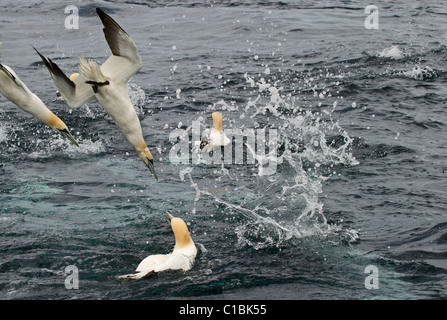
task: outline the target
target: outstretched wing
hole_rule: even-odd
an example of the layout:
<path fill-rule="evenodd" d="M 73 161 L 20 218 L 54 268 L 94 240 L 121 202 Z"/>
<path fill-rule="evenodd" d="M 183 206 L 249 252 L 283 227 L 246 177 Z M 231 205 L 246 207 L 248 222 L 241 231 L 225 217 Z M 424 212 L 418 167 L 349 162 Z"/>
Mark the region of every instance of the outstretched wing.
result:
<path fill-rule="evenodd" d="M 97 8 L 96 11 L 102 22 L 104 27 L 103 29 L 106 40 L 112 52 L 112 54 L 101 67 L 102 72 L 106 76 L 117 82 L 127 83 L 132 76 L 142 68 L 142 61 L 137 48 L 133 40 L 129 36 L 112 18 L 99 8 Z"/>
<path fill-rule="evenodd" d="M 59 66 L 50 59 L 42 55 L 37 49 L 33 47 L 35 51 L 39 54 L 45 65 L 49 71 L 56 86 L 67 104 L 72 108 L 78 108 L 86 103 L 95 99 L 95 95 L 93 91 L 91 86 L 85 83 L 88 80 L 82 75 L 77 76 L 73 81 L 68 78 L 59 67 Z"/>
<path fill-rule="evenodd" d="M 116 82 L 127 83 L 132 76 L 142 68 L 142 61 L 137 48 L 134 42 L 120 26 L 109 16 L 98 7 L 97 12 L 104 26 L 103 30 L 105 35 L 106 40 L 112 52 L 112 56 L 110 56 L 100 68 L 103 74 Z M 69 79 L 57 65 L 52 60 L 45 57 L 38 51 L 34 48 L 44 62 L 52 77 L 54 82 L 65 101 L 72 108 L 77 108 L 90 101 L 96 98 L 91 86 L 85 82 L 89 79 L 86 79 L 82 74 L 76 77 L 73 81 Z"/>

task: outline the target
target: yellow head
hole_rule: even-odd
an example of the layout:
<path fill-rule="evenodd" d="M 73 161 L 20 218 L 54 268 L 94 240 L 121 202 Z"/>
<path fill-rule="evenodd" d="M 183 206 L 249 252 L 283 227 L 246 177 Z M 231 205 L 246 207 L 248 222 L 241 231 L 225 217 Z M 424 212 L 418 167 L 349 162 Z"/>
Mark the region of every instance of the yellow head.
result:
<path fill-rule="evenodd" d="M 68 139 L 78 147 L 79 147 L 79 145 L 69 131 L 68 128 L 64 122 L 58 117 L 51 112 L 50 112 L 46 122 L 45 123 L 55 130 Z"/>
<path fill-rule="evenodd" d="M 70 75 L 69 79 L 72 81 L 75 81 L 73 80 L 79 76 L 79 73 L 74 73 Z"/>
<path fill-rule="evenodd" d="M 214 112 L 212 113 L 213 127 L 220 132 L 222 131 L 222 123 L 223 115 L 219 112 Z"/>
<path fill-rule="evenodd" d="M 170 223 L 174 234 L 176 243 L 175 246 L 178 249 L 192 244 L 193 242 L 190 236 L 186 223 L 180 218 L 173 217 L 170 213 L 166 212 L 167 216 L 168 216 L 167 219 Z"/>
<path fill-rule="evenodd" d="M 158 177 L 155 170 L 153 162 L 153 157 L 147 146 L 147 145 L 143 140 L 137 150 L 139 156 L 143 161 L 152 173 L 157 181 L 158 181 Z"/>

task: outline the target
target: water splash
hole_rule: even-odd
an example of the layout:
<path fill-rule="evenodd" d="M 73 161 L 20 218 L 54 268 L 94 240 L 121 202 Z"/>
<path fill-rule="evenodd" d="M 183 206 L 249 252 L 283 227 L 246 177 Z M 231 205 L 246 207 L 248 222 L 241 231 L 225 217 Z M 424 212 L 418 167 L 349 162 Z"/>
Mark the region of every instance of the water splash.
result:
<path fill-rule="evenodd" d="M 188 167 L 180 171 L 180 180 L 189 182 L 196 193 L 192 212 L 196 214 L 196 207 L 201 199 L 210 197 L 215 202 L 226 208 L 226 213 L 244 216 L 243 222 L 235 230 L 240 245 L 247 245 L 256 249 L 274 246 L 278 247 L 293 239 L 311 236 L 327 236 L 343 230 L 342 226 L 329 223 L 325 215 L 320 197 L 323 183 L 337 175 L 336 167 L 358 165 L 357 161 L 350 151 L 352 140 L 344 129 L 333 119 L 333 114 L 337 108 L 337 99 L 325 109 L 318 105 L 317 112 L 313 112 L 311 107 L 299 107 L 298 98 L 282 95 L 282 87 L 263 78 L 258 79 L 244 74 L 245 79 L 251 88 L 257 88 L 257 97 L 249 99 L 245 106 L 232 102 L 228 103 L 222 100 L 210 106 L 207 111 L 223 110 L 229 126 L 236 124 L 238 128 L 263 127 L 274 127 L 278 130 L 279 140 L 275 148 L 278 166 L 275 175 L 263 176 L 250 169 L 250 165 L 236 166 L 232 165 L 224 167 L 223 163 L 219 171 L 218 164 L 208 170 L 213 170 L 213 175 L 204 176 L 202 171 L 196 173 L 201 179 L 194 179 L 194 167 Z M 346 230 L 346 238 L 354 242 L 359 234 L 354 230 Z M 211 187 L 219 184 L 228 186 L 217 192 Z M 232 179 L 238 187 L 231 189 Z M 262 166 L 262 160 L 256 164 Z"/>
<path fill-rule="evenodd" d="M 429 66 L 421 67 L 420 65 L 416 65 L 416 66 L 412 68 L 412 70 L 407 71 L 403 71 L 400 73 L 406 77 L 412 78 L 416 80 L 421 80 L 430 79 L 435 77 L 439 75 L 438 74 L 436 70 Z"/>
<path fill-rule="evenodd" d="M 128 84 L 127 82 L 127 88 L 129 96 L 138 116 L 140 116 L 144 115 L 144 108 L 146 101 L 146 95 L 143 89 L 138 85 L 134 83 L 129 82 Z"/>
<path fill-rule="evenodd" d="M 78 142 L 80 142 L 80 147 L 76 147 L 61 137 L 57 137 L 59 138 L 52 140 L 51 144 L 46 143 L 48 142 L 42 143 L 41 139 L 36 139 L 36 145 L 42 145 L 43 147 L 30 153 L 29 152 L 29 157 L 35 159 L 43 159 L 52 157 L 57 156 L 63 156 L 71 158 L 78 158 L 82 157 L 86 155 L 91 155 L 100 154 L 106 151 L 106 146 L 103 141 L 99 140 L 94 142 L 88 138 Z"/>
<path fill-rule="evenodd" d="M 378 55 L 379 57 L 384 58 L 396 59 L 397 60 L 404 58 L 407 55 L 396 45 L 383 49 Z"/>

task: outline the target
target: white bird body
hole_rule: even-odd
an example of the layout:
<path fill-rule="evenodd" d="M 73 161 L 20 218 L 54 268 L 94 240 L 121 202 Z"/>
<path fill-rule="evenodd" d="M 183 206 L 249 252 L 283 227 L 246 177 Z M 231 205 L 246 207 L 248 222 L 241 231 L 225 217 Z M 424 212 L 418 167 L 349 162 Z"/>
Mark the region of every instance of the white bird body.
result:
<path fill-rule="evenodd" d="M 171 224 L 172 229 L 174 233 L 176 244 L 171 254 L 159 254 L 151 255 L 143 259 L 132 274 L 118 276 L 118 279 L 132 279 L 136 280 L 148 277 L 156 273 L 169 270 L 181 270 L 186 271 L 191 269 L 194 263 L 195 258 L 197 254 L 197 249 L 193 241 L 190 236 L 188 229 L 185 223 L 182 219 L 174 217 L 168 213 L 168 220 Z"/>
<path fill-rule="evenodd" d="M 194 262 L 193 257 L 193 253 L 187 256 L 174 251 L 173 253 L 164 255 L 161 254 L 148 256 L 140 263 L 136 269 L 136 272 L 147 273 L 147 270 L 151 270 L 156 273 L 168 270 L 181 270 L 186 271 L 190 269 Z"/>
<path fill-rule="evenodd" d="M 98 8 L 97 12 L 104 26 L 104 34 L 107 42 L 113 54 L 100 66 L 101 73 L 107 77 L 126 84 L 130 79 L 134 75 L 142 68 L 143 64 L 137 48 L 134 42 L 120 26 L 108 15 Z M 85 82 L 92 79 L 88 79 L 82 74 L 76 76 L 78 77 L 68 78 L 58 66 L 51 59 L 47 59 L 36 50 L 44 62 L 50 73 L 64 101 L 72 108 L 78 108 L 88 102 L 95 100 L 96 97 L 91 85 Z"/>
<path fill-rule="evenodd" d="M 60 133 L 76 145 L 79 146 L 76 141 L 70 133 L 65 123 L 46 107 L 40 98 L 32 92 L 30 90 L 10 67 L 0 64 L 0 92 L 2 95 L 21 109 L 33 115 L 36 119 L 52 128 Z"/>
<path fill-rule="evenodd" d="M 75 77 L 68 78 L 51 59 L 47 59 L 38 52 L 49 71 L 62 97 L 71 108 L 76 108 L 92 100 L 97 99 L 104 109 L 108 113 L 137 152 L 139 156 L 154 175 L 158 181 L 158 178 L 154 168 L 152 155 L 148 148 L 143 136 L 141 125 L 127 90 L 127 83 L 132 76 L 142 68 L 142 61 L 135 43 L 119 25 L 98 7 L 97 12 L 104 26 L 103 30 L 107 42 L 111 50 L 112 54 L 101 67 L 91 60 L 87 60 L 81 57 L 79 66 L 80 74 Z"/>
<path fill-rule="evenodd" d="M 215 147 L 220 146 L 227 146 L 230 142 L 229 138 L 226 135 L 223 131 L 220 131 L 213 127 L 211 130 L 211 132 L 209 138 L 210 144 Z"/>
<path fill-rule="evenodd" d="M 91 85 L 86 83 L 89 80 L 82 74 L 76 74 L 76 77 L 71 78 L 67 78 L 63 72 L 59 68 L 51 59 L 46 59 L 39 53 L 50 71 L 53 79 L 56 85 L 59 89 L 59 93 L 64 101 L 73 109 L 78 108 L 87 103 L 96 99 L 97 98 L 93 90 Z M 130 44 L 132 43 L 135 48 L 136 52 L 120 52 L 125 50 L 123 49 L 119 52 L 129 57 L 118 56 L 116 55 L 111 55 L 100 67 L 102 74 L 111 79 L 119 80 L 125 84 L 129 81 L 132 76 L 142 68 L 142 62 L 135 45 L 130 37 L 126 35 Z M 127 48 L 127 44 L 123 43 L 122 47 Z"/>
<path fill-rule="evenodd" d="M 216 148 L 225 147 L 231 142 L 224 132 L 222 128 L 222 123 L 223 117 L 220 112 L 212 112 L 213 128 L 209 131 L 205 131 L 201 141 L 196 141 L 195 145 L 199 150 L 203 152 L 212 153 Z"/>
<path fill-rule="evenodd" d="M 97 83 L 107 83 L 107 85 L 98 85 L 95 90 L 95 96 L 98 101 L 103 107 L 105 111 L 109 114 L 125 136 L 138 152 L 143 151 L 147 146 L 144 141 L 140 122 L 127 91 L 126 82 L 118 81 L 103 75 L 97 64 L 91 60 L 86 60 L 81 57 L 79 67 L 82 75 L 90 81 Z"/>

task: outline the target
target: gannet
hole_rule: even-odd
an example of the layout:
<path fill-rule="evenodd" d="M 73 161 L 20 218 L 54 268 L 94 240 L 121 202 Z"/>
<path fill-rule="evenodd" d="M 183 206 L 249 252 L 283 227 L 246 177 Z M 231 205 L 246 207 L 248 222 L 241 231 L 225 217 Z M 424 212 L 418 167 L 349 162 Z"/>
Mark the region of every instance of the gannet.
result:
<path fill-rule="evenodd" d="M 33 93 L 29 89 L 21 80 L 11 68 L 0 63 L 0 93 L 23 110 L 29 113 L 41 122 L 49 126 L 55 130 L 79 147 L 78 143 L 71 134 L 67 126 L 63 121 L 47 108 L 40 98 Z"/>
<path fill-rule="evenodd" d="M 103 30 L 112 54 L 100 68 L 93 60 L 86 60 L 80 56 L 79 74 L 72 74 L 69 79 L 52 60 L 46 58 L 36 50 L 46 65 L 59 91 L 60 96 L 65 100 L 70 107 L 76 108 L 92 100 L 97 99 L 135 149 L 139 156 L 154 175 L 157 181 L 158 177 L 154 168 L 153 157 L 143 137 L 141 125 L 127 90 L 127 83 L 132 76 L 142 68 L 142 61 L 135 43 L 128 35 L 113 19 L 100 9 L 96 10 L 104 26 Z"/>
<path fill-rule="evenodd" d="M 172 253 L 166 254 L 159 254 L 151 255 L 142 260 L 133 273 L 119 276 L 116 278 L 121 279 L 132 279 L 136 280 L 149 277 L 159 272 L 170 270 L 181 270 L 186 271 L 192 268 L 197 253 L 197 249 L 189 233 L 186 223 L 180 218 L 173 217 L 169 212 L 166 212 L 168 221 L 171 225 L 175 238 L 175 245 Z"/>
<path fill-rule="evenodd" d="M 205 132 L 204 137 L 199 141 L 195 141 L 195 145 L 201 152 L 205 152 L 212 153 L 216 148 L 221 147 L 225 147 L 231 142 L 224 132 L 222 128 L 222 124 L 223 116 L 220 112 L 213 112 L 211 116 L 213 122 L 213 126 L 208 136 Z"/>

